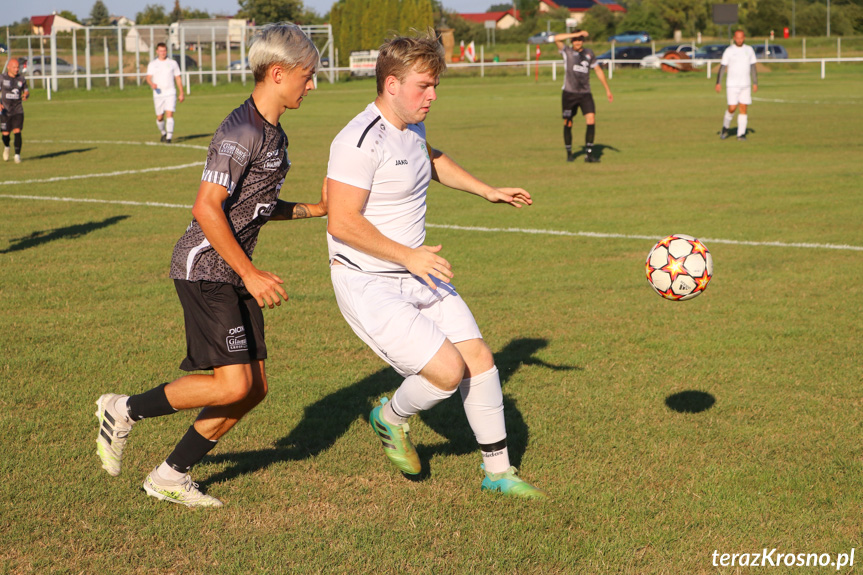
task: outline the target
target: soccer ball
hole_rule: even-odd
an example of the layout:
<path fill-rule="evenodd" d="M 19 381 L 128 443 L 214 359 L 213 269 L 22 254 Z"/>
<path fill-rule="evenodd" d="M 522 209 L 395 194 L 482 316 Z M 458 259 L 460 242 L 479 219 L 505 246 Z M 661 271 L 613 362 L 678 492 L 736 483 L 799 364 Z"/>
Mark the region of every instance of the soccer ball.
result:
<path fill-rule="evenodd" d="M 648 254 L 645 266 L 647 278 L 652 288 L 664 298 L 677 301 L 692 299 L 704 291 L 713 274 L 712 256 L 703 243 L 693 237 L 681 234 L 673 234 L 659 241 Z"/>

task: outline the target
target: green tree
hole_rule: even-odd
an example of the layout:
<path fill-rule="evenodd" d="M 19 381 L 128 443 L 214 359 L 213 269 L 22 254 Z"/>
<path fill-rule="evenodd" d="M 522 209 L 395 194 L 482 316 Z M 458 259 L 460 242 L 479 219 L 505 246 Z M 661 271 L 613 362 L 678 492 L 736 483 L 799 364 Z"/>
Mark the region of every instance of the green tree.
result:
<path fill-rule="evenodd" d="M 304 7 L 301 0 L 238 0 L 241 9 L 238 16 L 252 20 L 258 25 L 276 22 L 295 22 L 304 15 Z"/>
<path fill-rule="evenodd" d="M 790 6 L 783 0 L 759 0 L 757 6 L 753 12 L 750 12 L 746 21 L 746 30 L 751 34 L 757 36 L 768 36 L 771 30 L 775 31 L 779 31 L 784 27 L 790 25 Z"/>
<path fill-rule="evenodd" d="M 153 4 L 147 4 L 143 11 L 137 13 L 135 19 L 136 24 L 141 25 L 155 25 L 170 24 L 170 19 L 165 10 L 165 6 Z"/>
<path fill-rule="evenodd" d="M 616 29 L 619 33 L 628 30 L 643 30 L 648 32 L 652 38 L 665 38 L 670 37 L 671 31 L 659 12 L 654 5 L 646 5 L 642 3 L 633 3 L 627 8 L 627 12 L 617 25 Z"/>
<path fill-rule="evenodd" d="M 616 30 L 616 19 L 613 13 L 604 5 L 598 4 L 589 9 L 584 19 L 581 24 L 581 28 L 587 31 L 593 40 L 605 40 L 606 37 L 614 34 Z"/>
<path fill-rule="evenodd" d="M 169 18 L 171 23 L 177 22 L 183 18 L 183 12 L 179 0 L 175 0 L 174 6 L 170 14 L 169 13 Z"/>
<path fill-rule="evenodd" d="M 58 15 L 73 22 L 75 22 L 80 24 L 81 23 L 76 15 L 72 12 L 68 10 L 61 10 Z"/>
<path fill-rule="evenodd" d="M 186 8 L 182 8 L 182 20 L 195 19 L 210 19 L 210 14 L 205 10 Z"/>
<path fill-rule="evenodd" d="M 89 20 L 90 20 L 89 24 L 92 26 L 106 26 L 110 24 L 110 12 L 102 0 L 96 0 L 91 10 Z"/>

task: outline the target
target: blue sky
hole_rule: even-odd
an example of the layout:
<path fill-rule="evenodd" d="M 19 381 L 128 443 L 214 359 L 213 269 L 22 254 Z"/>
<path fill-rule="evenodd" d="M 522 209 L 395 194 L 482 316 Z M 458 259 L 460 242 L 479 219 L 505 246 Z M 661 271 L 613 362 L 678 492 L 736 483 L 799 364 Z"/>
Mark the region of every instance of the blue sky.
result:
<path fill-rule="evenodd" d="M 88 17 L 95 0 L 30 0 L 26 2 L 15 2 L 11 1 L 3 1 L 4 6 L 0 11 L 0 25 L 4 26 L 34 15 L 46 15 L 68 9 L 80 18 Z M 121 15 L 132 18 L 148 4 L 163 4 L 169 11 L 173 6 L 173 0 L 103 0 L 112 15 Z M 206 10 L 212 14 L 219 13 L 235 13 L 238 9 L 237 0 L 181 0 L 181 6 Z M 493 4 L 502 3 L 502 0 L 443 0 L 442 3 L 446 8 L 460 12 L 484 12 Z M 334 2 L 333 0 L 304 0 L 304 4 L 320 14 L 326 13 Z M 1 33 L 5 39 L 5 29 Z"/>

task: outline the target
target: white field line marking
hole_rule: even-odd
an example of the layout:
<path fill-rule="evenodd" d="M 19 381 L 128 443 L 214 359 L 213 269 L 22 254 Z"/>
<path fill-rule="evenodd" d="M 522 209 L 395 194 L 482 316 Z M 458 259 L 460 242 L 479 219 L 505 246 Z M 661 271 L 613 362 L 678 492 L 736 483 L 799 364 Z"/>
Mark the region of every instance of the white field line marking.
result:
<path fill-rule="evenodd" d="M 803 104 L 825 104 L 848 105 L 859 105 L 861 101 L 841 101 L 819 100 L 812 101 L 808 100 L 796 100 L 774 99 L 755 97 L 751 97 L 755 101 L 772 103 Z"/>
<path fill-rule="evenodd" d="M 105 173 L 89 174 L 26 180 L 8 181 L 0 181 L 0 185 L 20 185 L 40 183 L 48 183 L 73 180 L 136 174 L 158 171 L 183 169 L 194 167 L 203 167 L 204 162 L 195 162 L 186 164 L 173 166 L 164 166 L 134 170 L 128 170 Z M 31 140 L 31 143 L 41 143 L 88 144 L 135 145 L 169 147 L 162 143 L 126 141 L 82 140 Z M 179 143 L 169 145 L 174 148 L 179 147 L 202 150 L 207 150 L 209 147 Z"/>
<path fill-rule="evenodd" d="M 160 171 L 175 170 L 195 167 L 199 167 L 203 168 L 203 163 L 199 161 L 197 162 L 173 166 L 166 166 L 134 170 L 127 170 L 104 173 L 77 175 L 39 179 L 3 181 L 0 181 L 0 185 L 19 185 L 41 183 L 47 183 L 74 180 L 135 174 Z M 72 200 L 62 200 L 66 202 Z"/>
<path fill-rule="evenodd" d="M 203 146 L 191 144 L 173 143 L 169 145 L 159 142 L 120 141 L 94 140 L 29 140 L 28 143 L 49 143 L 56 144 L 60 143 L 67 144 L 88 144 L 133 145 L 138 145 L 159 147 L 163 147 L 167 149 L 180 147 L 185 148 L 201 150 L 208 150 L 208 146 Z"/>
<path fill-rule="evenodd" d="M 448 225 L 427 223 L 426 227 L 431 228 L 488 233 L 514 233 L 571 237 L 577 237 L 623 239 L 632 239 L 658 241 L 659 236 L 636 235 L 592 232 L 574 232 L 554 230 L 515 228 L 490 228 L 484 227 Z M 172 204 L 151 202 L 54 197 L 0 194 L 0 198 L 10 199 L 66 202 L 96 203 L 118 205 L 191 209 L 191 205 Z M 813 249 L 827 249 L 853 251 L 863 251 L 863 246 L 809 243 L 766 242 L 734 240 L 700 237 L 706 244 L 723 244 L 753 246 L 783 247 Z"/>

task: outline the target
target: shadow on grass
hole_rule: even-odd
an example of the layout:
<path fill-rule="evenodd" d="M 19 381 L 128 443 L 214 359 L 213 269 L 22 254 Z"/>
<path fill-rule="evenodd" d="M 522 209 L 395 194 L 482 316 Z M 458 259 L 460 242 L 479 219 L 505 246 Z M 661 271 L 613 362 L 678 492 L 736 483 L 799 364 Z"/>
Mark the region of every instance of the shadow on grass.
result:
<path fill-rule="evenodd" d="M 194 134 L 182 136 L 174 136 L 172 141 L 175 143 L 186 142 L 192 140 L 203 138 L 212 138 L 213 134 L 211 133 L 204 133 L 200 134 Z"/>
<path fill-rule="evenodd" d="M 317 455 L 333 446 L 356 420 L 368 421 L 369 412 L 380 396 L 391 393 L 402 381 L 395 371 L 387 367 L 306 407 L 302 420 L 288 435 L 276 441 L 273 448 L 252 451 L 227 453 L 207 456 L 206 461 L 217 464 L 227 462 L 231 466 L 201 482 L 202 487 L 221 482 L 268 467 L 277 462 L 303 460 Z M 447 440 L 445 444 L 432 446 L 419 445 L 417 449 L 424 466 L 424 471 L 419 478 L 427 476 L 427 460 L 434 454 L 465 454 L 479 450 L 473 435 L 467 423 L 458 392 L 454 397 L 420 415 L 424 422 Z M 534 357 L 537 352 L 549 344 L 546 339 L 516 339 L 494 356 L 504 385 L 522 365 L 536 365 L 557 371 L 582 369 L 578 367 L 550 365 Z M 510 455 L 514 465 L 518 466 L 528 443 L 528 429 L 514 401 L 504 394 L 504 402 Z M 377 439 L 369 429 L 368 440 L 377 443 Z"/>
<path fill-rule="evenodd" d="M 665 399 L 665 403 L 668 408 L 679 413 L 699 413 L 710 409 L 715 403 L 715 397 L 708 393 L 694 390 L 687 390 L 670 395 Z"/>
<path fill-rule="evenodd" d="M 109 217 L 101 222 L 89 222 L 85 224 L 79 224 L 51 230 L 43 230 L 32 232 L 30 235 L 19 238 L 12 239 L 12 245 L 6 249 L 0 250 L 0 254 L 4 254 L 31 248 L 60 239 L 72 239 L 80 237 L 96 230 L 110 226 L 130 217 L 126 215 Z"/>
<path fill-rule="evenodd" d="M 592 154 L 596 159 L 601 160 L 606 150 L 614 151 L 619 153 L 620 150 L 611 146 L 600 144 L 594 144 L 592 150 Z M 574 161 L 584 157 L 586 153 L 585 149 L 583 147 L 579 150 L 574 152 Z"/>
<path fill-rule="evenodd" d="M 737 125 L 728 128 L 727 133 L 728 134 L 727 139 L 735 139 L 737 134 Z M 756 133 L 757 132 L 753 129 L 748 126 L 743 136 Z M 721 136 L 721 131 L 717 131 L 716 134 Z"/>
<path fill-rule="evenodd" d="M 90 148 L 85 148 L 65 150 L 60 151 L 56 152 L 43 154 L 38 156 L 27 157 L 27 162 L 31 161 L 45 159 L 54 158 L 70 154 L 82 153 L 91 151 L 97 148 L 92 147 Z"/>

